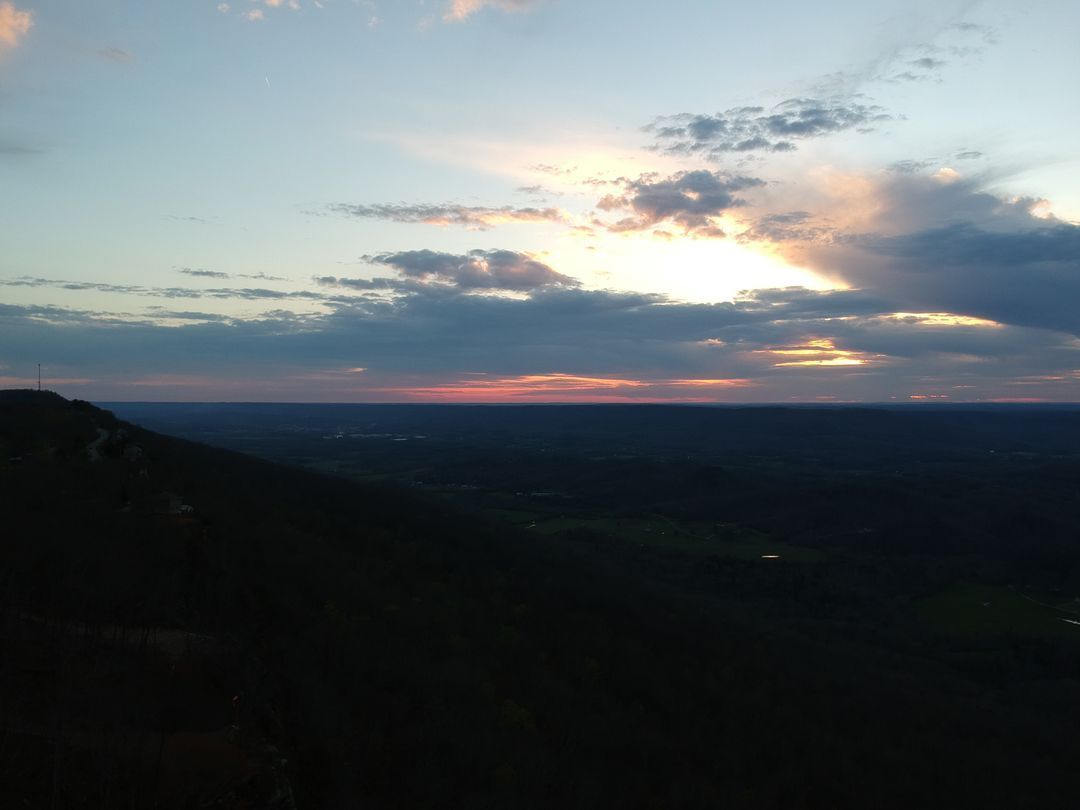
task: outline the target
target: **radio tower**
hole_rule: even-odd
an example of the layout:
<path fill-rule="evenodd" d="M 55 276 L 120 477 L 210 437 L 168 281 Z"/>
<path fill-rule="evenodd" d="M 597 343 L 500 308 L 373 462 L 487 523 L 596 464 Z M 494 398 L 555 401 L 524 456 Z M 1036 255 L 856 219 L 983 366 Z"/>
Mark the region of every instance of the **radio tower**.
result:
<path fill-rule="evenodd" d="M 38 374 L 38 380 L 37 389 L 39 393 L 41 390 L 41 363 L 37 364 Z"/>

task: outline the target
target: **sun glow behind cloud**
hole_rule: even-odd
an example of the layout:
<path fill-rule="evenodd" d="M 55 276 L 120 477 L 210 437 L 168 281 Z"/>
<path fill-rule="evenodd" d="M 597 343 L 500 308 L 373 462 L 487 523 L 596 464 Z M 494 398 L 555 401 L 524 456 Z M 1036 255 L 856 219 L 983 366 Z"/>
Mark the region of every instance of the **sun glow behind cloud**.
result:
<path fill-rule="evenodd" d="M 655 175 L 658 179 L 678 174 L 687 167 L 674 156 L 642 150 L 638 136 L 584 130 L 553 133 L 549 141 L 539 142 L 525 138 L 498 140 L 453 133 L 359 133 L 362 139 L 389 143 L 413 156 L 438 163 L 457 166 L 506 179 L 521 188 L 535 190 L 529 205 L 558 212 L 561 224 L 548 221 L 526 224 L 537 242 L 530 248 L 556 269 L 592 287 L 662 293 L 680 301 L 711 302 L 732 300 L 744 289 L 797 286 L 816 290 L 845 288 L 845 284 L 799 266 L 769 243 L 740 241 L 737 237 L 746 228 L 740 208 L 714 218 L 713 223 L 728 236 L 718 238 L 686 233 L 678 223 L 664 221 L 641 230 L 614 232 L 604 226 L 620 218 L 595 207 L 606 195 L 622 193 L 631 180 Z M 494 213 L 491 224 L 522 223 L 521 217 L 500 218 Z M 448 225 L 446 221 L 434 219 L 429 224 Z"/>
<path fill-rule="evenodd" d="M 860 352 L 838 349 L 831 338 L 813 338 L 795 346 L 771 348 L 760 350 L 756 353 L 777 359 L 773 364 L 776 367 L 838 367 L 861 366 L 882 358 L 880 355 L 871 355 Z"/>
<path fill-rule="evenodd" d="M 623 289 L 663 294 L 675 300 L 708 303 L 734 300 L 743 291 L 749 289 L 799 287 L 817 290 L 834 289 L 838 286 L 810 272 L 794 266 L 776 256 L 730 239 L 665 239 L 648 232 L 622 234 L 594 233 L 587 236 L 563 236 L 544 257 L 551 265 L 595 288 Z"/>
<path fill-rule="evenodd" d="M 412 156 L 436 163 L 457 166 L 500 177 L 525 185 L 541 184 L 554 193 L 579 195 L 590 200 L 600 196 L 609 184 L 621 178 L 636 177 L 646 172 L 672 173 L 686 166 L 672 157 L 642 150 L 637 137 L 603 131 L 577 130 L 552 131 L 546 139 L 539 141 L 527 136 L 501 138 L 479 137 L 473 132 L 443 131 L 439 133 L 366 129 L 355 133 L 358 140 L 389 144 Z"/>

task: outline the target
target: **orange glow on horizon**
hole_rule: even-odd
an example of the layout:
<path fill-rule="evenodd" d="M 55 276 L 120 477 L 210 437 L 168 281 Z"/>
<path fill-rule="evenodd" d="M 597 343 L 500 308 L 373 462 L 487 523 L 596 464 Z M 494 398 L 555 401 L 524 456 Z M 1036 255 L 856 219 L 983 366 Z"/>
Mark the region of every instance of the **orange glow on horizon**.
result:
<path fill-rule="evenodd" d="M 44 388 L 49 389 L 59 385 L 85 385 L 97 382 L 94 378 L 66 377 L 50 377 L 46 375 L 42 377 L 42 384 Z M 0 376 L 0 387 L 8 387 L 16 389 L 27 389 L 36 388 L 38 383 L 37 377 Z"/>
<path fill-rule="evenodd" d="M 751 380 L 722 378 L 706 379 L 671 379 L 643 380 L 626 378 L 551 373 L 461 380 L 429 386 L 407 386 L 376 389 L 381 393 L 391 393 L 424 400 L 484 403 L 515 401 L 560 402 L 571 400 L 585 402 L 714 402 L 716 398 L 703 396 L 686 396 L 681 393 L 668 393 L 665 389 L 693 388 L 700 389 L 726 389 L 746 387 L 754 384 Z"/>
<path fill-rule="evenodd" d="M 663 381 L 665 385 L 700 387 L 747 387 L 755 384 L 749 379 L 736 378 L 703 379 L 675 379 Z"/>

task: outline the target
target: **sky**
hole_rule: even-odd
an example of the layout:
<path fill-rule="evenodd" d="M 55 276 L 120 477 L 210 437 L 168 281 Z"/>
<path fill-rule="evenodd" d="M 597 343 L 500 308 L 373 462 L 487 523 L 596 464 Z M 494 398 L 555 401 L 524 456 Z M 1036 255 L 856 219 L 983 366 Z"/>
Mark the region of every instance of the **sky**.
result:
<path fill-rule="evenodd" d="M 1080 5 L 1073 0 L 914 0 L 730 3 L 583 0 L 189 0 L 0 0 L 0 388 L 34 385 L 39 362 L 47 388 L 93 401 L 504 402 L 1080 402 L 1080 49 Z"/>

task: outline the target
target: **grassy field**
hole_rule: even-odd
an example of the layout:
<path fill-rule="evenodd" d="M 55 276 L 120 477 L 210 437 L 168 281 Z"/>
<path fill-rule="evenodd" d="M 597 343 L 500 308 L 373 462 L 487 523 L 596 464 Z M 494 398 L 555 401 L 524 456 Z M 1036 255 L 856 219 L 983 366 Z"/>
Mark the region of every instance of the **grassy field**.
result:
<path fill-rule="evenodd" d="M 683 524 L 662 516 L 621 517 L 553 514 L 515 510 L 500 509 L 489 511 L 492 515 L 544 535 L 552 535 L 564 531 L 581 529 L 603 534 L 624 542 L 747 559 L 759 559 L 772 556 L 795 561 L 814 561 L 822 557 L 814 550 L 792 546 L 772 540 L 763 534 L 744 527 L 730 526 L 719 527 L 713 524 Z"/>
<path fill-rule="evenodd" d="M 1075 639 L 1080 642 L 1080 625 L 1072 624 L 1064 619 L 1077 620 L 1077 616 L 1036 601 L 1013 589 L 993 586 L 966 583 L 955 585 L 942 592 L 917 603 L 917 608 L 924 619 L 940 629 L 953 634 L 969 636 L 976 635 L 1013 634 Z"/>
<path fill-rule="evenodd" d="M 660 515 L 617 516 L 583 507 L 579 502 L 572 505 L 557 497 L 540 498 L 464 485 L 424 483 L 421 488 L 432 494 L 452 499 L 465 497 L 488 517 L 546 536 L 573 530 L 585 530 L 637 545 L 669 548 L 687 552 L 745 559 L 779 558 L 800 563 L 821 560 L 823 555 L 816 550 L 784 544 L 746 526 L 708 522 L 682 522 Z M 312 460 L 305 465 L 319 472 L 345 475 L 357 481 L 367 482 L 392 480 L 407 484 L 428 479 L 433 474 L 430 468 L 400 469 L 393 472 L 376 472 L 350 460 Z"/>

